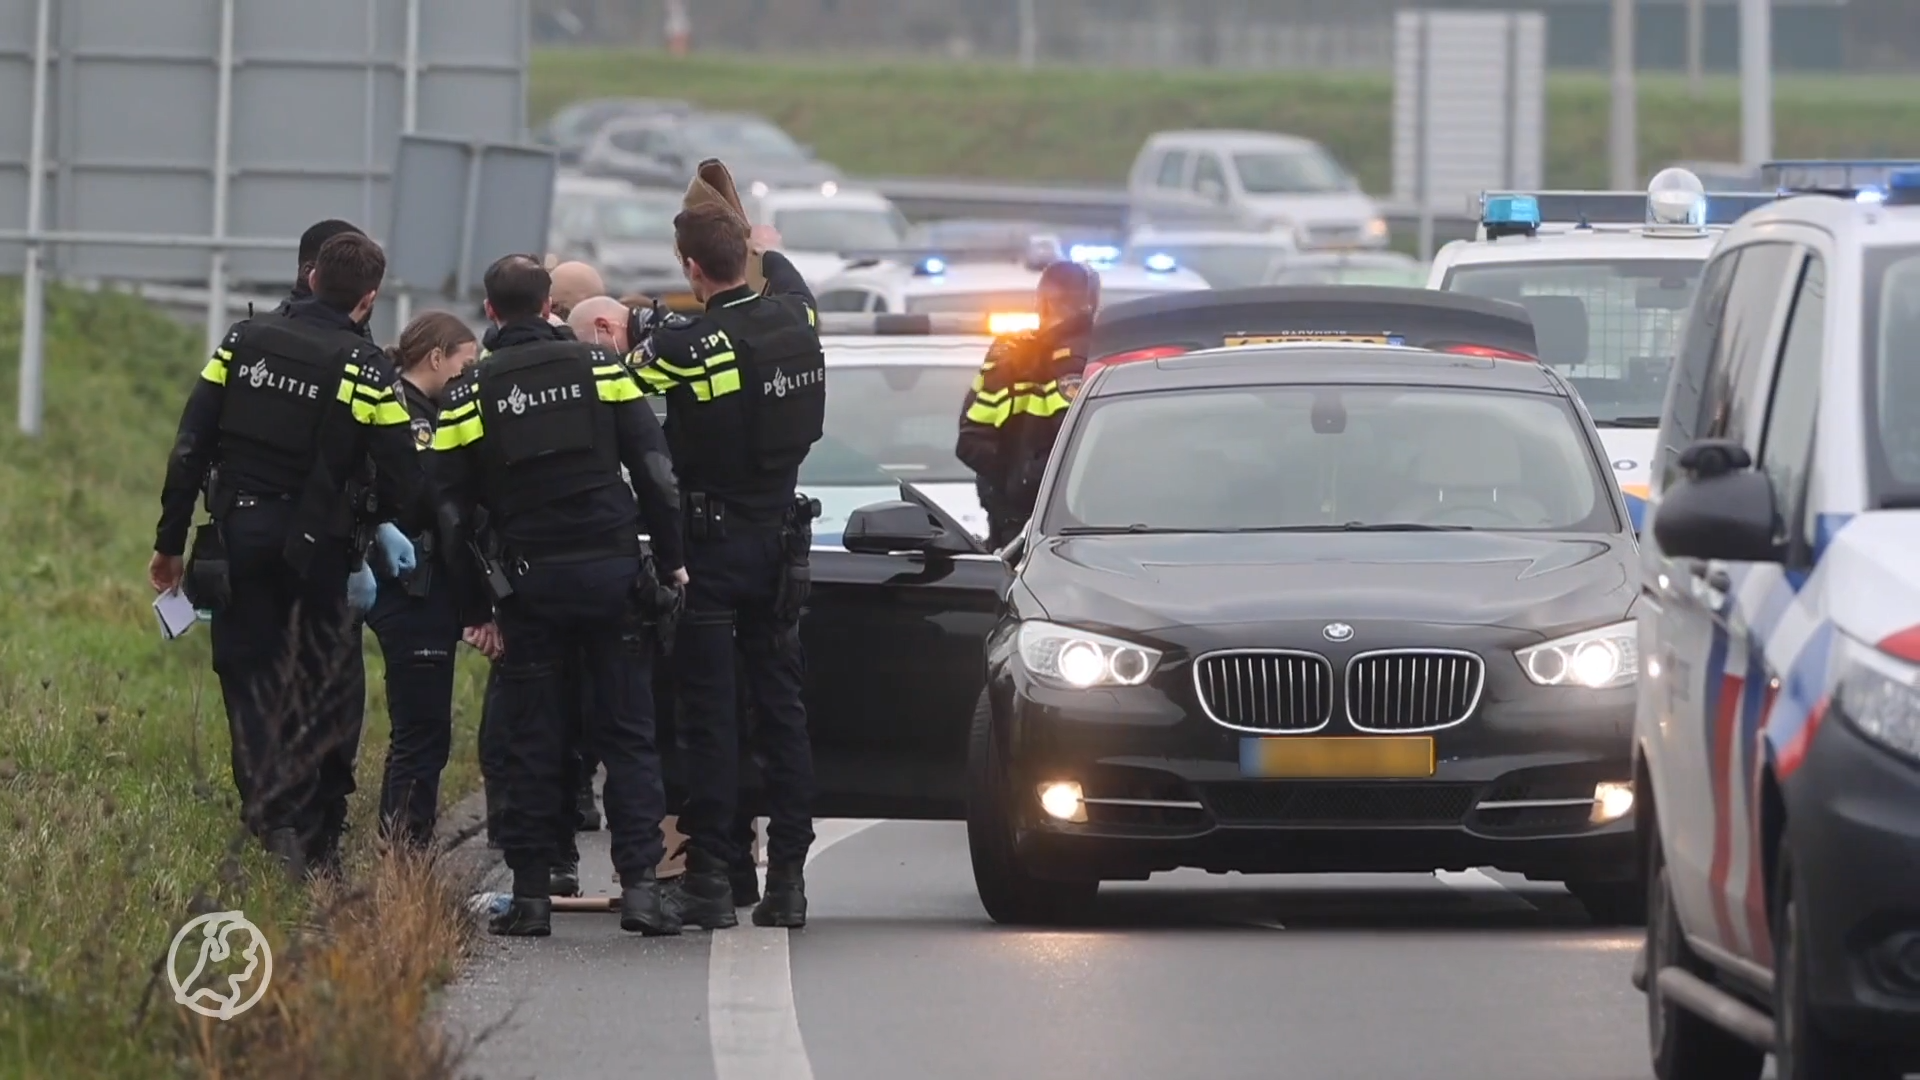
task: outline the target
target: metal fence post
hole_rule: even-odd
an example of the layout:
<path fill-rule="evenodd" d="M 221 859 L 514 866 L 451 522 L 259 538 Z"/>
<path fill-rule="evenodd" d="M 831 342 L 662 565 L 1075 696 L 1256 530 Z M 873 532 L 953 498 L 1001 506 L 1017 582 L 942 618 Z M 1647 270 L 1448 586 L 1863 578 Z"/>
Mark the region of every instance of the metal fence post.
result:
<path fill-rule="evenodd" d="M 31 97 L 31 129 L 28 168 L 28 203 L 23 273 L 18 415 L 19 430 L 31 437 L 42 435 L 43 403 L 45 297 L 41 248 L 34 236 L 41 227 L 47 159 L 46 138 L 52 7 L 51 0 L 38 0 Z"/>
<path fill-rule="evenodd" d="M 405 51 L 403 62 L 403 96 L 401 132 L 403 136 L 416 134 L 420 74 L 421 0 L 407 0 Z M 412 319 L 413 298 L 411 284 L 401 281 L 396 300 L 396 316 L 395 341 Z"/>
<path fill-rule="evenodd" d="M 219 344 L 224 334 L 227 314 L 227 253 L 224 246 L 227 235 L 231 173 L 235 0 L 222 0 L 221 11 L 213 186 L 212 227 L 206 324 L 207 349 L 211 353 Z"/>

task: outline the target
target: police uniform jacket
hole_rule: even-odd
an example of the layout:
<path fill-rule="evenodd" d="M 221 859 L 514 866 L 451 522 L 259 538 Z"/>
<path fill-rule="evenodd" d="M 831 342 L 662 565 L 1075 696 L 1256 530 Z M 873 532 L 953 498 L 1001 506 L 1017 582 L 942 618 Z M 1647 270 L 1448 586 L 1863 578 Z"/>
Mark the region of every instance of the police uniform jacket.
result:
<path fill-rule="evenodd" d="M 538 318 L 510 322 L 487 334 L 487 356 L 448 386 L 433 440 L 432 473 L 452 513 L 470 523 L 475 505 L 487 508 L 489 529 L 496 533 L 510 557 L 532 559 L 631 550 L 644 524 L 660 574 L 668 575 L 684 566 L 678 484 L 662 428 L 626 369 L 612 353 L 574 340 Z M 517 367 L 535 355 L 558 356 L 553 345 L 570 345 L 575 352 L 537 369 Z"/>
<path fill-rule="evenodd" d="M 647 394 L 665 397 L 666 432 L 683 487 L 727 504 L 731 516 L 749 524 L 777 524 L 794 502 L 800 465 L 823 431 L 826 394 L 825 367 L 818 336 L 816 302 L 804 278 L 784 255 L 764 252 L 765 294 L 744 285 L 713 295 L 700 315 L 666 315 L 665 322 L 636 344 L 627 361 Z"/>
<path fill-rule="evenodd" d="M 276 312 L 235 323 L 201 373 L 184 410 L 166 472 L 154 551 L 164 555 L 182 555 L 196 502 L 210 467 L 220 466 L 222 490 L 253 496 L 300 498 L 315 468 L 325 468 L 342 486 L 371 458 L 379 473 L 375 489 L 381 516 L 416 530 L 431 522 L 431 503 L 405 409 L 396 397 L 397 376 L 386 356 L 368 340 L 362 327 L 315 297 L 289 298 Z"/>
<path fill-rule="evenodd" d="M 980 493 L 990 514 L 1029 515 L 1033 509 L 1038 486 L 1065 415 L 1078 389 L 1086 364 L 1085 334 L 1051 338 L 1036 331 L 999 336 L 991 345 L 964 404 L 955 455 L 977 474 Z"/>

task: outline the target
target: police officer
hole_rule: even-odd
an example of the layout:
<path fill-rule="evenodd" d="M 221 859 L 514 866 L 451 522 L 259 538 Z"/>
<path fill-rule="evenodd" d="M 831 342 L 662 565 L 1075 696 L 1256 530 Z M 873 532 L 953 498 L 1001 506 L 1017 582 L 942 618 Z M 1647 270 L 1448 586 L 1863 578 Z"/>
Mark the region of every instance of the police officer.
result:
<path fill-rule="evenodd" d="M 1032 513 L 1038 487 L 1065 414 L 1079 387 L 1087 361 L 1086 344 L 1099 297 L 1098 274 L 1082 264 L 1060 260 L 1043 269 L 1036 293 L 1041 326 L 1035 331 L 1001 335 L 991 346 L 971 389 L 960 425 L 955 455 L 977 474 L 976 487 L 989 518 L 989 544 L 1002 548 L 1017 536 Z"/>
<path fill-rule="evenodd" d="M 450 754 L 455 650 L 461 638 L 463 625 L 445 555 L 428 532 L 409 539 L 419 555 L 417 568 L 404 575 L 387 566 L 367 621 L 380 644 L 385 661 L 385 686 L 391 725 L 391 739 L 382 782 L 379 819 L 384 837 L 419 851 L 430 845 L 436 821 L 440 777 Z M 416 448 L 429 451 L 439 410 L 438 394 L 474 360 L 478 346 L 475 335 L 459 317 L 447 311 L 428 311 L 411 320 L 387 355 L 400 374 L 398 398 L 407 411 Z"/>
<path fill-rule="evenodd" d="M 501 644 L 495 718 L 506 747 L 500 837 L 514 880 L 512 904 L 491 923 L 494 934 L 543 937 L 550 933 L 552 872 L 567 808 L 566 759 L 572 743 L 562 708 L 569 650 L 584 651 L 596 706 L 588 718 L 590 739 L 607 770 L 606 808 L 622 890 L 621 926 L 653 936 L 680 932 L 657 880 L 664 798 L 654 737 L 650 677 L 652 643 L 643 626 L 642 599 L 654 599 L 661 580 L 642 574 L 641 517 L 652 540 L 659 575 L 683 583 L 678 487 L 658 422 L 615 355 L 562 335 L 549 323 L 551 276 L 534 257 L 508 256 L 490 267 L 484 278 L 488 316 L 499 328 L 489 335 L 490 354 L 451 389 L 435 435 L 435 469 L 447 501 L 441 515 L 458 534 L 483 506 L 504 550 L 507 565 L 490 572 Z"/>
<path fill-rule="evenodd" d="M 676 906 L 686 922 L 713 930 L 738 924 L 729 869 L 743 861 L 736 819 L 741 746 L 734 672 L 737 639 L 762 750 L 770 819 L 767 894 L 752 911 L 756 926 L 802 927 L 807 913 L 802 868 L 814 837 L 811 819 L 813 772 L 802 694 L 802 658 L 797 624 L 805 594 L 811 514 L 796 496 L 799 466 L 824 429 L 825 373 L 812 293 L 791 263 L 775 251 L 764 254 L 765 296 L 748 285 L 749 226 L 729 207 L 707 204 L 685 210 L 675 218 L 676 245 L 689 283 L 706 310 L 694 318 L 669 314 L 645 336 L 633 331 L 635 374 L 650 391 L 666 395 L 667 435 L 686 490 L 690 586 L 676 646 L 681 735 L 685 743 L 689 796 L 679 824 L 688 837 L 687 870 L 675 887 Z"/>
<path fill-rule="evenodd" d="M 168 466 L 149 577 L 157 591 L 179 587 L 212 614 L 212 654 L 229 718 L 234 773 L 249 829 L 297 876 L 316 858 L 328 859 L 344 814 L 357 738 L 357 710 L 342 709 L 337 702 L 360 647 L 358 629 L 346 607 L 353 524 L 344 489 L 369 454 L 378 465 L 378 501 L 385 516 L 418 526 L 426 521 L 423 475 L 387 359 L 358 333 L 374 303 L 385 269 L 384 252 L 366 236 L 348 232 L 330 238 L 316 253 L 309 283 L 313 295 L 235 325 L 208 362 L 186 405 Z M 192 560 L 182 560 L 196 499 L 204 489 L 212 522 L 197 531 Z M 343 757 L 347 775 L 333 776 Z"/>

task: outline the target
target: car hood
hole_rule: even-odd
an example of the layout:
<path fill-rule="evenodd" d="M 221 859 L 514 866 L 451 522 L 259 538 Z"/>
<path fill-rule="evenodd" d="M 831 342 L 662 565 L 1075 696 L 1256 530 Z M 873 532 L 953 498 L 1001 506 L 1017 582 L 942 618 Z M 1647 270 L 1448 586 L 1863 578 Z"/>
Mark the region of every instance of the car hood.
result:
<path fill-rule="evenodd" d="M 1338 193 L 1248 196 L 1245 205 L 1259 215 L 1286 218 L 1297 224 L 1311 225 L 1326 224 L 1348 225 L 1363 224 L 1380 213 L 1373 199 L 1361 192 L 1342 192 Z"/>
<path fill-rule="evenodd" d="M 817 290 L 847 267 L 847 260 L 835 253 L 780 250 L 788 259 L 811 287 Z"/>
<path fill-rule="evenodd" d="M 1442 625 L 1494 626 L 1545 633 L 1626 614 L 1636 593 L 1629 570 L 1630 545 L 1625 539 L 1460 532 L 1124 536 L 1044 539 L 1022 564 L 1021 581 L 1052 620 L 1144 632 L 1179 626 L 1223 626 L 1302 621 L 1403 621 Z"/>

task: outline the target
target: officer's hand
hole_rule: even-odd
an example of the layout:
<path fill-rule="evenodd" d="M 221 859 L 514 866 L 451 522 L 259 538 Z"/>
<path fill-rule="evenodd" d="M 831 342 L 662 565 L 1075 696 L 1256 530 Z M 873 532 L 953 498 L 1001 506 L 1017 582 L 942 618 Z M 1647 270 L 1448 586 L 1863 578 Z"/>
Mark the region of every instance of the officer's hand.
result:
<path fill-rule="evenodd" d="M 357 617 L 365 615 L 374 604 L 378 588 L 374 573 L 370 565 L 364 565 L 349 578 L 347 589 L 348 604 Z"/>
<path fill-rule="evenodd" d="M 417 553 L 411 540 L 392 523 L 380 524 L 375 533 L 374 542 L 379 551 L 385 567 L 389 570 L 389 576 L 400 577 L 410 573 L 417 567 Z"/>
<path fill-rule="evenodd" d="M 181 583 L 184 573 L 184 562 L 182 557 L 177 555 L 170 556 L 154 552 L 149 564 L 149 581 L 156 593 L 163 593 L 178 587 Z"/>
<path fill-rule="evenodd" d="M 780 233 L 770 223 L 753 226 L 750 236 L 750 244 L 755 251 L 760 252 L 779 249 L 783 242 Z"/>
<path fill-rule="evenodd" d="M 679 568 L 674 571 L 672 575 L 674 581 L 677 585 L 684 586 L 688 584 L 690 579 L 686 568 Z"/>
<path fill-rule="evenodd" d="M 463 641 L 488 657 L 491 661 L 497 661 L 504 652 L 503 643 L 496 624 L 490 623 L 466 628 L 463 633 Z"/>

